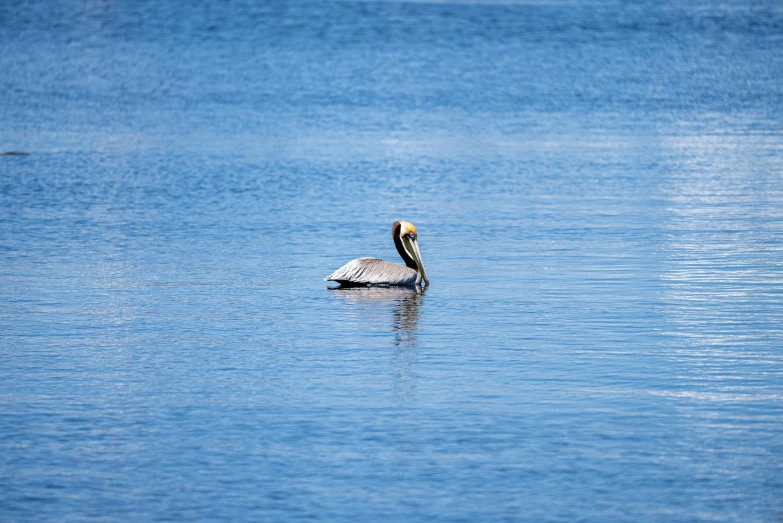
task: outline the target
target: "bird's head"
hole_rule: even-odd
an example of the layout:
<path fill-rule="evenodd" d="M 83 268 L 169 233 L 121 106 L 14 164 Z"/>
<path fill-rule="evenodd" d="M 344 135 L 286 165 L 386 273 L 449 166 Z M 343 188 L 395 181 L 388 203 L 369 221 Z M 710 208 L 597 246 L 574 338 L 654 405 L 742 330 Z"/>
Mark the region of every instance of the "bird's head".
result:
<path fill-rule="evenodd" d="M 395 222 L 393 229 L 393 233 L 395 236 L 395 244 L 398 238 L 407 256 L 414 262 L 416 270 L 418 271 L 425 285 L 429 285 L 426 275 L 417 240 L 418 236 L 415 226 L 411 223 L 406 221 Z"/>

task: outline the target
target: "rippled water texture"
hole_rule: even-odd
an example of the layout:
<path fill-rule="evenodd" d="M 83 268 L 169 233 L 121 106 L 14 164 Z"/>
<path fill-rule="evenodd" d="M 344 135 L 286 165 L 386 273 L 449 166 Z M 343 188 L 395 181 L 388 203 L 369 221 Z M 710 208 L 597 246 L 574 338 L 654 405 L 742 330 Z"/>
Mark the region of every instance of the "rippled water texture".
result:
<path fill-rule="evenodd" d="M 377 521 L 781 521 L 783 508 L 783 9 L 779 2 L 355 2 L 161 2 L 66 0 L 0 3 L 0 152 L 28 152 L 0 157 L 0 521 L 118 520 Z M 425 289 L 328 289 L 323 277 L 356 256 L 399 260 L 389 234 L 397 218 L 414 222 L 431 286 Z"/>

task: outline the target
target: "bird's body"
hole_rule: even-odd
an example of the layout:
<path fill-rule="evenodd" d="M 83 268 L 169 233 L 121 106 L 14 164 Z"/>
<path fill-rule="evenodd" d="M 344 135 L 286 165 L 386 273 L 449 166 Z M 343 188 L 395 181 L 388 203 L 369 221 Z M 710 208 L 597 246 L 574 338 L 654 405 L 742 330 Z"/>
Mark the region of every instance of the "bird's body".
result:
<path fill-rule="evenodd" d="M 344 286 L 355 285 L 416 285 L 420 283 L 421 277 L 417 271 L 408 267 L 374 258 L 363 257 L 352 260 L 327 277 L 327 281 L 335 281 Z"/>
<path fill-rule="evenodd" d="M 422 282 L 428 284 L 417 242 L 417 235 L 415 227 L 408 222 L 395 222 L 392 228 L 392 235 L 398 251 L 407 265 L 400 265 L 374 258 L 365 257 L 354 259 L 338 269 L 325 279 L 328 281 L 334 281 L 339 283 L 343 286 L 380 286 L 384 285 L 395 286 L 405 285 L 410 286 L 418 285 Z"/>

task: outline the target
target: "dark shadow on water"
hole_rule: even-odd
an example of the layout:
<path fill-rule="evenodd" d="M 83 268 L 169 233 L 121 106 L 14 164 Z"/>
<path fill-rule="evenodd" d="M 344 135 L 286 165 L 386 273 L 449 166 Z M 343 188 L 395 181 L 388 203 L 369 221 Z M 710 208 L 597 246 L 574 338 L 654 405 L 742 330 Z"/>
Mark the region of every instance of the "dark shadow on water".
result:
<path fill-rule="evenodd" d="M 394 377 L 394 385 L 399 396 L 402 400 L 416 395 L 416 375 L 414 366 L 418 359 L 418 347 L 417 333 L 421 304 L 427 291 L 427 287 L 329 287 L 333 295 L 352 303 L 369 306 L 373 309 L 382 308 L 390 308 L 392 315 L 392 321 L 390 329 L 394 336 L 394 348 L 392 362 Z"/>

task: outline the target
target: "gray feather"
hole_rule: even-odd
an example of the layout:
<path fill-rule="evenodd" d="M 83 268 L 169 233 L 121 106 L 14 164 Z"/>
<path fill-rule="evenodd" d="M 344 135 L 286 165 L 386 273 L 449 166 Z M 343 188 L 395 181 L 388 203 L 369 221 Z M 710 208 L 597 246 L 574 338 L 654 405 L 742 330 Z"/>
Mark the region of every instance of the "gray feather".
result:
<path fill-rule="evenodd" d="M 419 283 L 420 277 L 417 271 L 406 266 L 392 263 L 375 258 L 358 258 L 349 262 L 327 277 L 325 281 L 336 281 L 342 284 L 367 285 L 415 285 Z"/>

